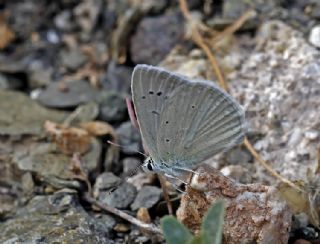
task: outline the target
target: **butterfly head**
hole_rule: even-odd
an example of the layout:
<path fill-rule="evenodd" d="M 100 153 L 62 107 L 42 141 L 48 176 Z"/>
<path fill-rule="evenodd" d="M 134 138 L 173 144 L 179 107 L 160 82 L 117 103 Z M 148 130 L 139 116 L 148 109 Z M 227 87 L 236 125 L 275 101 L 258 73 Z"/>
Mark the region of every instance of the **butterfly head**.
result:
<path fill-rule="evenodd" d="M 154 172 L 155 165 L 154 162 L 151 157 L 147 157 L 142 166 L 142 169 L 146 172 Z"/>

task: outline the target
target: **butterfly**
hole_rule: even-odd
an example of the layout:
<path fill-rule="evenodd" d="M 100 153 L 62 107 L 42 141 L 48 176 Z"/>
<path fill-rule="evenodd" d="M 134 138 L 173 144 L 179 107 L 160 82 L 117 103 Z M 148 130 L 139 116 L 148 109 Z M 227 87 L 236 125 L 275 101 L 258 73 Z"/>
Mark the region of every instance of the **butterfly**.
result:
<path fill-rule="evenodd" d="M 245 134 L 245 119 L 244 112 L 240 105 L 228 94 L 212 82 L 204 80 L 193 80 L 178 74 L 157 67 L 140 64 L 135 67 L 132 75 L 131 86 L 133 102 L 142 137 L 143 143 L 149 153 L 149 157 L 144 162 L 142 166 L 144 171 L 158 173 L 170 178 L 178 178 L 187 172 L 194 172 L 193 169 L 200 163 L 216 154 L 227 150 L 243 141 Z"/>

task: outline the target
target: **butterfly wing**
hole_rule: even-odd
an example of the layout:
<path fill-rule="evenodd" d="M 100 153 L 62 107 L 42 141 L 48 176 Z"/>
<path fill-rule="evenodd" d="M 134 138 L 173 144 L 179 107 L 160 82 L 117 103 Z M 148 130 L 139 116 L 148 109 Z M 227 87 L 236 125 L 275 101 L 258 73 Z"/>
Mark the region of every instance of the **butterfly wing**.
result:
<path fill-rule="evenodd" d="M 166 104 L 162 114 L 160 126 L 158 130 L 157 145 L 157 149 L 160 157 L 167 161 L 172 161 L 177 164 L 186 168 L 190 168 L 206 159 L 239 143 L 243 140 L 245 132 L 244 112 L 235 100 L 229 95 L 211 82 L 203 81 L 196 81 L 192 82 L 185 79 L 181 86 L 177 87 L 174 92 L 178 95 L 172 97 Z"/>
<path fill-rule="evenodd" d="M 157 139 L 159 132 L 161 117 L 165 108 L 165 103 L 171 96 L 172 91 L 183 82 L 179 79 L 173 79 L 170 74 L 162 69 L 146 65 L 137 65 L 134 69 L 131 82 L 132 96 L 135 107 L 136 114 L 144 144 L 153 160 L 157 161 L 160 160 L 157 148 Z"/>
<path fill-rule="evenodd" d="M 132 81 L 132 90 L 136 113 L 144 143 L 147 147 L 152 158 L 156 161 L 160 160 L 170 164 L 180 164 L 186 168 L 191 168 L 196 164 L 240 142 L 244 136 L 244 113 L 236 101 L 226 93 L 216 86 L 211 82 L 203 81 L 192 81 L 182 76 L 155 67 L 144 65 L 138 65 L 134 71 Z"/>

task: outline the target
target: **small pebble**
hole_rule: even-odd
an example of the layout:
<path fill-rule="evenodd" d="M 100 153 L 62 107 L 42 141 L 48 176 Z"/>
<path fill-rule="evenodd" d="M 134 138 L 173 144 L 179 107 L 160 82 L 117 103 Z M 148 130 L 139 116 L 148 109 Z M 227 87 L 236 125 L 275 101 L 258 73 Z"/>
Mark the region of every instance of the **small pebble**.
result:
<path fill-rule="evenodd" d="M 320 25 L 316 25 L 318 26 L 315 26 L 311 29 L 309 37 L 309 42 L 316 47 L 320 48 Z"/>

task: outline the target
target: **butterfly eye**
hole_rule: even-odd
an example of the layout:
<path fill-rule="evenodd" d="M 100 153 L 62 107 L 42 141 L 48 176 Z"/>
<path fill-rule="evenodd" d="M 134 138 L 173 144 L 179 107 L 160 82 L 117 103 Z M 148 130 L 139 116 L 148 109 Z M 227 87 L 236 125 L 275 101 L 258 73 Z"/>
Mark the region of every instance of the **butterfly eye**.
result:
<path fill-rule="evenodd" d="M 149 161 L 147 164 L 147 168 L 149 171 L 153 171 L 152 163 Z"/>

